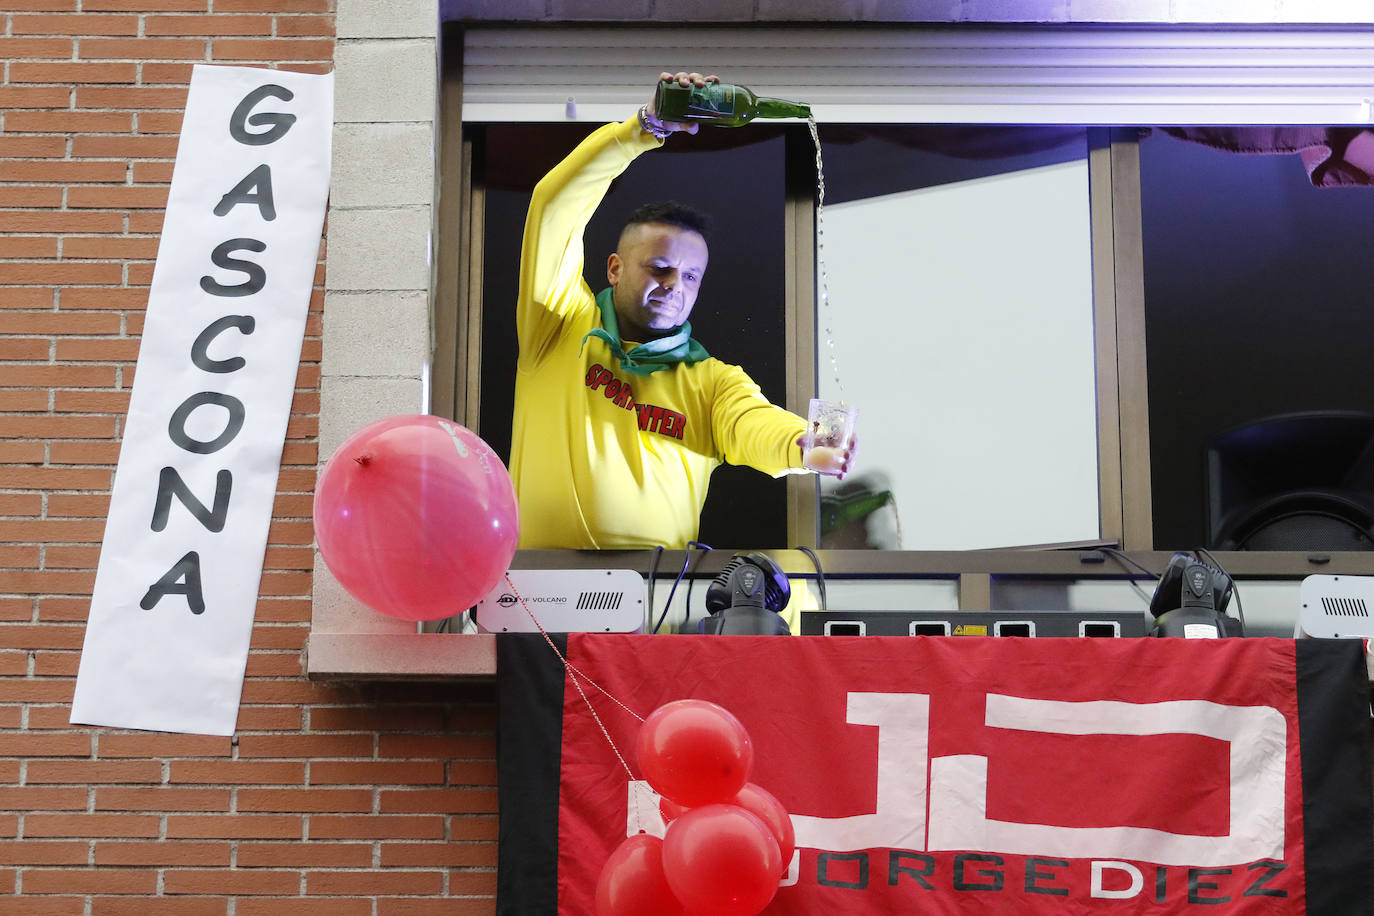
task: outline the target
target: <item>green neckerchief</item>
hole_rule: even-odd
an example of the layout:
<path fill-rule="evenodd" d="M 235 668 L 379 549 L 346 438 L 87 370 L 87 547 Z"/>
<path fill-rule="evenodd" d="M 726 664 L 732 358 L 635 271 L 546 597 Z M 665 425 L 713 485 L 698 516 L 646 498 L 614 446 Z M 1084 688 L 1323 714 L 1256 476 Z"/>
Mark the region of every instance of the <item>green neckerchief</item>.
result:
<path fill-rule="evenodd" d="M 582 343 L 589 337 L 597 337 L 607 344 L 623 370 L 631 375 L 644 376 L 677 363 L 691 365 L 710 357 L 699 342 L 691 338 L 691 324 L 686 322 L 674 329 L 671 334 L 635 346 L 627 353 L 623 348 L 612 297 L 613 289 L 609 287 L 597 294 L 596 302 L 601 314 L 602 327 L 594 329 L 584 336 Z"/>

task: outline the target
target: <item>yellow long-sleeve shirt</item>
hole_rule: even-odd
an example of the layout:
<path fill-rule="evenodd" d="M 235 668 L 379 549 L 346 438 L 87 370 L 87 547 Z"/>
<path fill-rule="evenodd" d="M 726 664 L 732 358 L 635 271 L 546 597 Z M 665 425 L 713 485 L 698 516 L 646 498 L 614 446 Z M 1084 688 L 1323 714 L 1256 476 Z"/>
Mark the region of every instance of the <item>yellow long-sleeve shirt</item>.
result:
<path fill-rule="evenodd" d="M 775 476 L 802 469 L 797 441 L 807 421 L 768 402 L 743 369 L 712 358 L 690 365 L 678 364 L 643 377 L 624 373 L 605 342 L 584 336 L 601 323 L 593 292 L 583 279 L 583 230 L 611 183 L 639 154 L 662 144 L 631 120 L 598 128 L 536 186 L 525 227 L 517 308 L 518 358 L 510 470 L 519 500 L 521 548 L 683 548 L 695 538 L 711 472 L 722 462 L 746 465 Z"/>

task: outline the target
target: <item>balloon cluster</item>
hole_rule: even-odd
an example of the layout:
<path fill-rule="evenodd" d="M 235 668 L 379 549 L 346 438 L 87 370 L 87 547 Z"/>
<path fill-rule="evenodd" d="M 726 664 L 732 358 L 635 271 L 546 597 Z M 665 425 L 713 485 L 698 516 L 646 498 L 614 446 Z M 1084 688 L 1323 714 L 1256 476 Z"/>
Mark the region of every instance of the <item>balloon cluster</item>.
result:
<path fill-rule="evenodd" d="M 313 519 L 318 546 L 326 565 L 348 592 L 374 610 L 406 620 L 430 620 L 453 616 L 474 604 L 501 581 L 514 554 L 518 537 L 518 512 L 513 484 L 502 462 L 483 440 L 457 423 L 430 415 L 403 415 L 372 422 L 348 437 L 330 458 L 317 481 L 313 505 Z"/>
<path fill-rule="evenodd" d="M 653 712 L 643 723 L 637 742 L 637 759 L 647 782 L 661 796 L 660 811 L 667 826 L 663 839 L 645 833 L 627 838 L 611 854 L 600 875 L 596 892 L 596 916 L 752 916 L 768 905 L 793 854 L 795 838 L 789 813 L 773 795 L 750 781 L 754 746 L 738 718 L 714 703 L 688 699 L 667 703 Z"/>

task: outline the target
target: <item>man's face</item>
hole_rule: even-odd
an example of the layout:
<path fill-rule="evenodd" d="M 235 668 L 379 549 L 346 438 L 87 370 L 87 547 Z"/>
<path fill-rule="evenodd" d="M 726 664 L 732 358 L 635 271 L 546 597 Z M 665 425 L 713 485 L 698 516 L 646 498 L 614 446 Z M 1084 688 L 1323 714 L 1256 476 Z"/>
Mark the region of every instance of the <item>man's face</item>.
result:
<path fill-rule="evenodd" d="M 617 251 L 609 256 L 607 268 L 622 339 L 643 341 L 658 337 L 687 321 L 696 299 L 708 260 L 707 244 L 700 233 L 666 223 L 642 223 L 629 226 L 620 238 Z"/>

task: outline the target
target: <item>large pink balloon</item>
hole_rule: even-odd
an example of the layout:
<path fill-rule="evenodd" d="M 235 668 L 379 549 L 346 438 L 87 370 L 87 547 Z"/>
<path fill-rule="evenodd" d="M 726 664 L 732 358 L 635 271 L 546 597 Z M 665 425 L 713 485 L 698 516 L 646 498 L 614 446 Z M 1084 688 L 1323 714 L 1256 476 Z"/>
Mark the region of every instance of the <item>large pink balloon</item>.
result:
<path fill-rule="evenodd" d="M 781 852 L 768 826 L 753 813 L 735 805 L 714 804 L 688 810 L 672 821 L 666 831 L 663 843 L 663 870 L 674 895 L 693 916 L 754 916 L 765 908 L 777 892 L 781 870 Z"/>
<path fill-rule="evenodd" d="M 428 415 L 403 415 L 376 421 L 353 433 L 330 458 L 316 483 L 313 510 L 316 540 L 328 568 L 353 596 L 376 611 L 407 620 L 431 620 L 455 615 L 472 605 L 500 582 L 515 552 L 518 535 L 518 513 L 513 485 L 502 462 L 484 441 L 458 423 Z"/>
<path fill-rule="evenodd" d="M 753 764 L 753 747 L 746 730 L 736 717 L 721 706 L 704 700 L 685 699 L 670 702 L 653 711 L 641 726 L 637 741 L 637 758 L 646 781 L 662 796 L 685 807 L 727 802 L 735 796 L 748 780 Z"/>
<path fill-rule="evenodd" d="M 613 852 L 602 869 L 596 889 L 595 908 L 596 916 L 685 916 L 686 912 L 673 894 L 664 875 L 662 860 L 662 840 L 646 833 L 626 838 Z"/>

